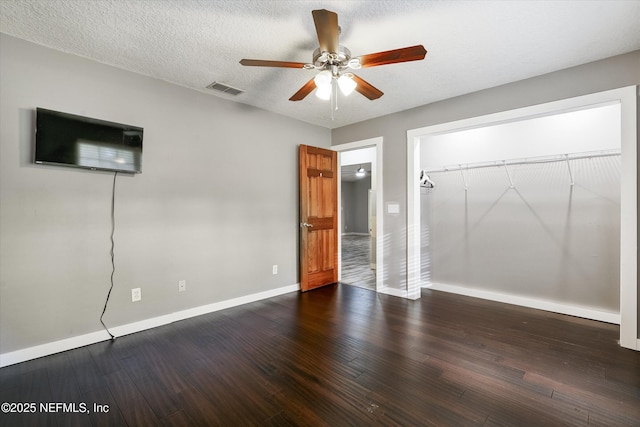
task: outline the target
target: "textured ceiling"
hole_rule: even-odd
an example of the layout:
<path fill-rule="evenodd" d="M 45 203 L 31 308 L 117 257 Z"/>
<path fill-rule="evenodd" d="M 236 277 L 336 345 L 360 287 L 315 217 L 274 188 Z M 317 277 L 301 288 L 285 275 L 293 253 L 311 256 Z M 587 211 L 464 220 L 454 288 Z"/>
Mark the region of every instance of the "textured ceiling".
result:
<path fill-rule="evenodd" d="M 333 128 L 608 57 L 640 49 L 640 1 L 534 1 L 268 1 L 246 0 L 0 0 L 0 31 L 19 38 L 238 102 L 255 106 L 325 127 Z M 287 99 L 314 75 L 314 71 L 305 70 L 240 66 L 238 61 L 243 58 L 310 62 L 317 40 L 311 10 L 323 8 L 337 12 L 342 30 L 340 41 L 355 56 L 420 44 L 429 51 L 425 60 L 357 70 L 357 74 L 384 92 L 383 98 L 371 101 L 356 93 L 340 99 L 332 120 L 330 104 L 311 95 L 297 103 Z M 214 80 L 246 91 L 236 97 L 206 89 Z"/>

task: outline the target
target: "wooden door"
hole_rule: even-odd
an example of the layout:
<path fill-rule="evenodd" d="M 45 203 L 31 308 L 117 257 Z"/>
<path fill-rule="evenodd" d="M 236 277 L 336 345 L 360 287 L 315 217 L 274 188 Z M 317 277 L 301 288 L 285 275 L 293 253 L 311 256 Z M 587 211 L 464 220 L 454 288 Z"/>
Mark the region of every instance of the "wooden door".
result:
<path fill-rule="evenodd" d="M 300 232 L 301 236 L 300 259 L 301 291 L 305 291 L 336 282 L 338 281 L 337 190 L 337 152 L 330 150 L 300 145 Z"/>

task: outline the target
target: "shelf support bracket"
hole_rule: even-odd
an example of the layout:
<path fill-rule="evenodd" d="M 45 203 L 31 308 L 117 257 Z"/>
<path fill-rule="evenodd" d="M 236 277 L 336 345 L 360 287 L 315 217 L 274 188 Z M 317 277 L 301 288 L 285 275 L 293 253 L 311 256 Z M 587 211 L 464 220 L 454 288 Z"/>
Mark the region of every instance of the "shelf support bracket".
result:
<path fill-rule="evenodd" d="M 570 185 L 572 186 L 575 184 L 573 175 L 570 164 L 569 159 L 569 155 L 567 154 L 565 154 L 565 158 L 567 166 L 570 179 Z"/>
<path fill-rule="evenodd" d="M 466 178 L 462 169 L 462 165 L 460 165 L 460 172 L 463 180 L 464 186 L 464 190 L 467 191 L 468 189 L 468 184 Z"/>
<path fill-rule="evenodd" d="M 510 173 L 507 167 L 506 161 L 503 161 L 503 165 L 509 181 L 510 186 L 508 187 L 510 188 L 514 188 L 514 184 Z"/>

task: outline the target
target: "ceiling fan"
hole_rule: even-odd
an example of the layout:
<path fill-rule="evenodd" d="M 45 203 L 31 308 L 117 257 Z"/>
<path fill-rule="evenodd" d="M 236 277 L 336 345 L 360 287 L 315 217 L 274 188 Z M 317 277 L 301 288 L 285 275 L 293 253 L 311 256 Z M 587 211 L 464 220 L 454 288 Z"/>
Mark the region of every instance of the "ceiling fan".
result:
<path fill-rule="evenodd" d="M 312 69 L 320 72 L 299 89 L 289 100 L 294 101 L 300 101 L 317 88 L 316 95 L 322 99 L 329 100 L 335 87 L 333 83 L 337 81 L 337 86 L 346 95 L 355 90 L 369 99 L 374 101 L 382 96 L 383 92 L 356 75 L 348 71 L 363 68 L 424 59 L 427 52 L 423 46 L 419 45 L 353 57 L 346 47 L 339 45 L 339 36 L 340 30 L 337 13 L 323 9 L 312 11 L 320 48 L 314 50 L 312 63 L 251 59 L 242 59 L 239 63 L 245 66 L 253 66 Z"/>

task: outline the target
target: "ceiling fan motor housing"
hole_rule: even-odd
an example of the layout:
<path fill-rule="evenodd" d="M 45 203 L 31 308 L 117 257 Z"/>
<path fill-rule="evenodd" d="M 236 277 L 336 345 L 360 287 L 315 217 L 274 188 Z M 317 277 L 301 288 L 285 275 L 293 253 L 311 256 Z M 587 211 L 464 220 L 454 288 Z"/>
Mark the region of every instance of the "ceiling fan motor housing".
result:
<path fill-rule="evenodd" d="M 350 50 L 344 46 L 338 46 L 338 52 L 333 53 L 331 52 L 321 51 L 320 48 L 316 49 L 313 54 L 313 66 L 317 69 L 330 69 L 334 65 L 340 68 L 353 68 L 354 60 L 352 60 Z"/>

